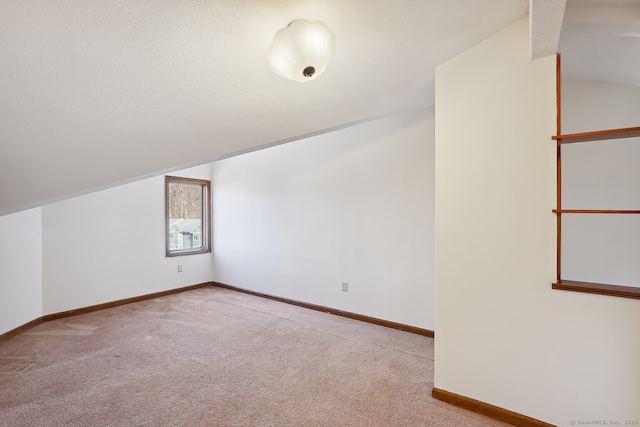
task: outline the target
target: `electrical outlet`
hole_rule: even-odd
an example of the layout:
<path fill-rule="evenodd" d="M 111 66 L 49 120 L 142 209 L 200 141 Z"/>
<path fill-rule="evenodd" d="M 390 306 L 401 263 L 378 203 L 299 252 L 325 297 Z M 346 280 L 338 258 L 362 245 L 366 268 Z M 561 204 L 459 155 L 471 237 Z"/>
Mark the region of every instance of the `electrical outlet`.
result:
<path fill-rule="evenodd" d="M 348 288 L 348 283 L 346 282 L 342 282 L 342 290 L 343 292 L 347 292 Z"/>
<path fill-rule="evenodd" d="M 178 265 L 177 268 L 177 270 L 180 274 L 182 271 L 182 265 Z"/>

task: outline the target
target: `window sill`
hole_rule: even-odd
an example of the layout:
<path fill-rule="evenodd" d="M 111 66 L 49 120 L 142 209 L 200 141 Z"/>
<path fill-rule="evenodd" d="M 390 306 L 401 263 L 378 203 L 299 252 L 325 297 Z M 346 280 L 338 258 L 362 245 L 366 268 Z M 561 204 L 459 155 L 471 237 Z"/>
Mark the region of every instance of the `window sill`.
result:
<path fill-rule="evenodd" d="M 634 287 L 586 282 L 580 281 L 562 280 L 552 284 L 552 289 L 571 291 L 603 295 L 636 299 L 640 299 L 640 287 Z"/>
<path fill-rule="evenodd" d="M 180 256 L 193 255 L 200 254 L 211 253 L 211 248 L 206 248 L 208 249 L 195 250 L 191 250 L 179 251 L 175 250 L 170 252 L 166 252 L 166 257 L 173 257 Z"/>

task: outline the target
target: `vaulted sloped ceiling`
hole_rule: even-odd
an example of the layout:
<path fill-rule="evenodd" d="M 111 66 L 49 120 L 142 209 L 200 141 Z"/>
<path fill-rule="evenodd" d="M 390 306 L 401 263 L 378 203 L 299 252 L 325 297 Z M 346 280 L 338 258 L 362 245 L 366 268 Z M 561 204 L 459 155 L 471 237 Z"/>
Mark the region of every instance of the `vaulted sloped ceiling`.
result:
<path fill-rule="evenodd" d="M 433 104 L 434 67 L 527 14 L 527 0 L 53 0 L 4 0 L 0 2 L 0 214 L 7 213 L 164 172 L 198 164 L 402 109 Z M 303 84 L 284 80 L 270 71 L 266 54 L 275 32 L 299 18 L 324 21 L 336 35 L 336 53 L 326 72 L 314 81 Z"/>
<path fill-rule="evenodd" d="M 112 186 L 315 134 L 400 110 L 434 105 L 434 68 L 527 14 L 528 0 L 42 0 L 4 0 L 0 2 L 0 215 Z M 336 35 L 336 53 L 326 72 L 314 81 L 302 84 L 281 79 L 269 70 L 266 54 L 275 32 L 299 18 L 324 21 Z"/>

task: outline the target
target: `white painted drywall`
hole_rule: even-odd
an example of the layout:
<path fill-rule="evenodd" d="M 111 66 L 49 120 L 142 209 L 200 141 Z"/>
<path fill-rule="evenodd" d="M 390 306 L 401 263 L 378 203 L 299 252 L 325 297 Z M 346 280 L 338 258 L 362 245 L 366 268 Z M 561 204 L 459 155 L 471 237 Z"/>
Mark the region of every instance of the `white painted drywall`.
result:
<path fill-rule="evenodd" d="M 631 286 L 640 286 L 640 215 L 563 215 L 562 278 Z M 570 209 L 640 209 L 640 137 L 627 139 L 564 145 L 562 149 L 563 177 L 563 207 Z M 640 87 L 599 82 L 564 79 L 562 85 L 563 133 L 585 132 L 605 129 L 631 127 L 640 125 Z"/>
<path fill-rule="evenodd" d="M 0 335 L 42 316 L 42 232 L 41 211 L 40 207 L 0 217 Z"/>
<path fill-rule="evenodd" d="M 397 114 L 333 132 L 214 163 L 213 193 L 214 207 L 214 280 L 247 289 L 433 330 L 434 260 L 434 112 L 431 108 Z M 341 282 L 348 282 L 348 292 L 341 292 Z"/>
<path fill-rule="evenodd" d="M 562 79 L 562 133 L 567 134 L 572 133 L 639 126 L 640 100 L 640 87 L 602 82 L 571 79 Z"/>
<path fill-rule="evenodd" d="M 211 281 L 211 253 L 167 258 L 165 254 L 165 203 L 164 176 L 159 176 L 47 205 L 42 208 L 43 238 L 43 309 L 45 315 L 117 300 Z M 177 172 L 171 175 L 205 179 L 211 178 L 211 164 Z M 183 265 L 183 272 L 177 273 L 177 265 Z"/>
<path fill-rule="evenodd" d="M 550 211 L 555 205 L 555 147 L 549 137 L 555 133 L 555 56 L 528 61 L 528 23 L 525 18 L 439 67 L 436 74 L 436 316 L 435 387 L 561 426 L 571 426 L 571 421 L 640 419 L 640 302 L 636 300 L 551 290 L 551 283 L 555 277 L 555 217 Z"/>

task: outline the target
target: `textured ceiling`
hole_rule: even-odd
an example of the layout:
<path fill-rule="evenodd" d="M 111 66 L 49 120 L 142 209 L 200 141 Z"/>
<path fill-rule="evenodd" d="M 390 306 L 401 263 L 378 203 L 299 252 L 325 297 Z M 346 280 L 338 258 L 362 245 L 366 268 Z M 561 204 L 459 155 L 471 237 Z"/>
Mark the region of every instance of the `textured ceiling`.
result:
<path fill-rule="evenodd" d="M 400 110 L 433 105 L 435 67 L 528 14 L 528 0 L 49 0 L 45 1 L 4 0 L 0 4 L 0 215 L 108 187 L 311 135 Z M 266 54 L 275 32 L 299 18 L 324 21 L 336 35 L 336 53 L 326 72 L 314 81 L 302 84 L 284 80 L 269 71 Z"/>
<path fill-rule="evenodd" d="M 398 110 L 433 104 L 434 67 L 527 14 L 527 0 L 203 0 L 50 0 L 44 1 L 2 0 L 0 10 L 0 214 L 5 213 L 188 166 L 209 162 L 230 155 Z M 323 20 L 336 34 L 336 53 L 326 72 L 316 80 L 305 84 L 283 80 L 270 71 L 266 54 L 275 32 L 298 18 Z"/>
<path fill-rule="evenodd" d="M 537 0 L 531 2 L 529 11 L 530 19 L 530 38 L 531 46 L 530 53 L 531 59 L 541 58 L 549 55 L 554 54 L 558 51 L 558 47 L 566 4 L 566 0 Z"/>

